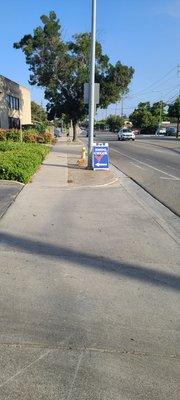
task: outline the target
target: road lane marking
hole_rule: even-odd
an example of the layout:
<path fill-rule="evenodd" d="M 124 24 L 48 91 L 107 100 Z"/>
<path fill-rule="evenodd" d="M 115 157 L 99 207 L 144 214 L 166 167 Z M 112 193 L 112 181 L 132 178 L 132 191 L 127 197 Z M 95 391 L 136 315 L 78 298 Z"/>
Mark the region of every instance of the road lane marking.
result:
<path fill-rule="evenodd" d="M 179 153 L 179 147 L 177 150 L 176 147 L 174 147 L 168 148 L 164 146 L 161 146 L 157 144 L 150 142 L 141 142 L 140 140 L 136 140 L 136 143 L 133 144 L 133 148 L 136 144 L 138 148 L 138 146 L 139 144 L 145 148 L 147 150 L 149 150 L 150 146 L 152 150 L 154 152 L 164 153 L 162 152 L 166 153 L 165 152 L 169 154 L 170 154 L 171 151 L 171 155 L 173 150 L 177 152 L 178 151 Z M 153 147 L 159 147 L 159 149 L 155 148 Z M 175 154 L 173 154 L 173 155 L 177 155 Z"/>
<path fill-rule="evenodd" d="M 172 181 L 180 180 L 178 178 L 164 177 L 160 177 L 160 179 L 169 180 L 174 180 Z"/>
<path fill-rule="evenodd" d="M 133 162 L 130 162 L 131 164 L 138 168 L 143 169 L 144 169 L 144 168 L 138 165 Z"/>
<path fill-rule="evenodd" d="M 180 181 L 180 179 L 177 177 L 173 175 L 159 169 L 137 159 L 133 157 L 127 155 L 111 147 L 110 150 L 118 153 L 125 157 L 135 161 L 152 169 L 168 176 L 175 179 L 176 180 Z"/>

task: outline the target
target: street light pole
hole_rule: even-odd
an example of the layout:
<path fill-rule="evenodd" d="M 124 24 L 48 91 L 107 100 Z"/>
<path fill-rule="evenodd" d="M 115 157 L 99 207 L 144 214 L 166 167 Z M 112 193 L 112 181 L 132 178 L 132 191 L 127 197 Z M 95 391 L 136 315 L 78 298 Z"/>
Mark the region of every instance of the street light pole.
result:
<path fill-rule="evenodd" d="M 94 126 L 95 102 L 95 60 L 96 40 L 96 0 L 92 0 L 92 16 L 91 37 L 91 54 L 90 73 L 89 94 L 89 134 L 88 155 L 88 167 L 91 168 L 92 166 L 92 150 L 93 146 Z"/>

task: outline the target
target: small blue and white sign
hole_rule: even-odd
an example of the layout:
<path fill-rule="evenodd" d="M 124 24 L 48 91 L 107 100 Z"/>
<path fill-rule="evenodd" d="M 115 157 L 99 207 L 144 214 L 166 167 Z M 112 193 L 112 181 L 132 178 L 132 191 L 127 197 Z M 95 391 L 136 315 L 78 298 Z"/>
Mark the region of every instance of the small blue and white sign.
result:
<path fill-rule="evenodd" d="M 92 164 L 94 170 L 108 170 L 109 168 L 109 147 L 108 143 L 102 144 L 104 143 L 98 143 L 100 144 L 95 144 L 93 147 L 93 151 Z"/>

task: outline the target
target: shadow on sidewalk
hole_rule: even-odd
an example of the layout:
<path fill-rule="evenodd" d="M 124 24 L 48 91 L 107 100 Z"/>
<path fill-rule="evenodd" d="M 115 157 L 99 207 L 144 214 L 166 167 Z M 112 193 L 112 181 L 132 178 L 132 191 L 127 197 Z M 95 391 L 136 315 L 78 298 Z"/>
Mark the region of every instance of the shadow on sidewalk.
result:
<path fill-rule="evenodd" d="M 82 169 L 86 169 L 86 167 L 84 166 L 79 166 L 75 164 L 71 164 L 65 165 L 55 164 L 43 163 L 43 166 L 52 167 L 68 168 L 69 169 L 79 169 L 77 170 Z"/>
<path fill-rule="evenodd" d="M 96 269 L 114 274 L 133 280 L 147 283 L 147 284 L 177 291 L 180 289 L 180 278 L 178 275 L 172 274 L 162 271 L 158 271 L 152 268 L 135 265 L 120 261 L 114 260 L 101 256 L 89 254 L 85 252 L 81 252 L 71 249 L 47 243 L 13 235 L 6 233 L 0 233 L 0 241 L 3 246 L 4 244 L 10 248 L 21 250 L 30 254 L 34 254 L 64 261 L 73 263 L 82 267 L 86 267 Z"/>

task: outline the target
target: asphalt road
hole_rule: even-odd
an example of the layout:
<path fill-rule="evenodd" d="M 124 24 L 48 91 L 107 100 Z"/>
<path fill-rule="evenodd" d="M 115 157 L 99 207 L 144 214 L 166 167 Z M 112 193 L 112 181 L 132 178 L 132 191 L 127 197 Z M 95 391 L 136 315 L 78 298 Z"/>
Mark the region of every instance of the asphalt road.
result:
<path fill-rule="evenodd" d="M 110 159 L 111 163 L 120 169 L 124 173 L 130 177 L 140 185 L 153 196 L 175 213 L 175 214 L 180 215 L 180 141 L 175 138 L 151 137 L 137 137 L 135 142 L 121 142 L 117 141 L 117 136 L 113 134 L 96 134 L 96 141 L 108 142 L 110 146 Z"/>

